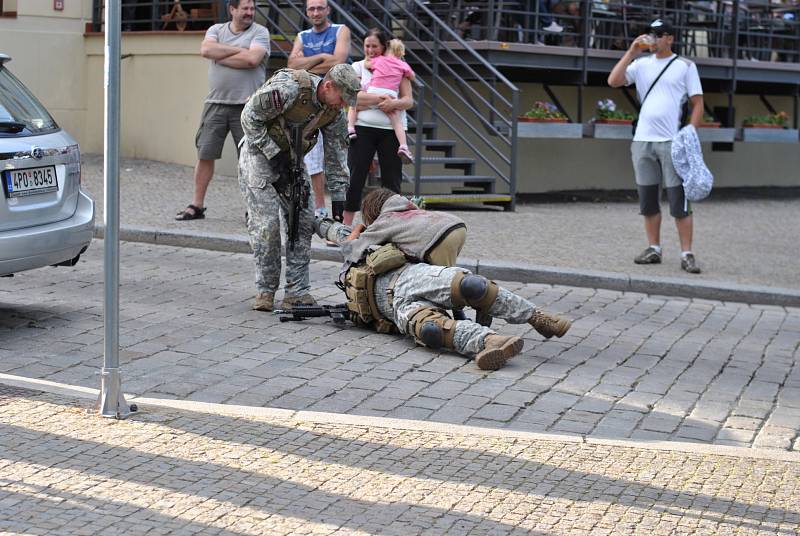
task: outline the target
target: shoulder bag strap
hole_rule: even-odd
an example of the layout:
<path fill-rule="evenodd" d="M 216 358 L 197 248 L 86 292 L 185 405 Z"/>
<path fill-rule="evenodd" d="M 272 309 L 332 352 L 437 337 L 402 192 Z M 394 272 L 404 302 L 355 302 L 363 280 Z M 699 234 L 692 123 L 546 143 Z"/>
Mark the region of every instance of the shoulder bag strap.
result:
<path fill-rule="evenodd" d="M 680 57 L 677 55 L 675 55 L 659 74 L 653 82 L 649 88 L 645 95 L 642 99 L 639 106 L 640 110 L 644 103 L 647 97 L 650 93 L 655 85 L 664 73 L 674 61 Z"/>

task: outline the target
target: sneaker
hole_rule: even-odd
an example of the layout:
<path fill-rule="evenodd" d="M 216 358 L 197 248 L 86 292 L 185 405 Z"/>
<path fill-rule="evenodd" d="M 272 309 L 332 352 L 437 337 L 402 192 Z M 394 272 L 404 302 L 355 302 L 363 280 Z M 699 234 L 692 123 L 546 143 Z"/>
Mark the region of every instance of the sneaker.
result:
<path fill-rule="evenodd" d="M 543 31 L 555 33 L 559 33 L 563 32 L 564 28 L 560 25 L 554 21 L 552 21 L 549 25 L 541 29 L 543 30 Z"/>
<path fill-rule="evenodd" d="M 265 311 L 272 311 L 274 307 L 274 293 L 260 293 L 256 295 L 255 300 L 252 306 L 252 310 Z"/>
<path fill-rule="evenodd" d="M 570 328 L 573 323 L 569 320 L 558 315 L 552 314 L 536 309 L 533 315 L 528 321 L 536 330 L 539 334 L 548 339 L 554 336 L 561 338 Z"/>
<path fill-rule="evenodd" d="M 511 336 L 487 335 L 484 341 L 484 349 L 475 356 L 475 360 L 478 367 L 482 370 L 498 370 L 510 359 L 520 353 L 524 345 L 524 341 L 519 337 Z"/>
<path fill-rule="evenodd" d="M 696 264 L 695 256 L 691 253 L 682 257 L 681 264 L 681 268 L 685 271 L 692 274 L 697 274 L 701 273 L 701 270 Z"/>
<path fill-rule="evenodd" d="M 662 259 L 662 254 L 654 249 L 653 247 L 647 247 L 641 254 L 634 258 L 634 262 L 637 264 L 657 264 L 661 263 Z"/>
<path fill-rule="evenodd" d="M 288 296 L 284 298 L 281 305 L 281 309 L 290 309 L 298 305 L 309 305 L 316 306 L 318 305 L 314 297 L 309 294 L 305 294 L 300 296 Z"/>
<path fill-rule="evenodd" d="M 413 156 L 410 151 L 407 145 L 401 145 L 397 152 L 397 154 L 400 158 L 404 164 L 412 164 L 414 160 L 413 161 Z"/>

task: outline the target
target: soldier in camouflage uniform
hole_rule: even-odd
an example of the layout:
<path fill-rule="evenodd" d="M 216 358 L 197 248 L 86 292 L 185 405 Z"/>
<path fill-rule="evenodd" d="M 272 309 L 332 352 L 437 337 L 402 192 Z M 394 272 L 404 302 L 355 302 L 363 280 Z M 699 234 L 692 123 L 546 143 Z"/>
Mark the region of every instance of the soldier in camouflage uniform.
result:
<path fill-rule="evenodd" d="M 533 303 L 490 281 L 463 268 L 438 266 L 422 263 L 407 263 L 397 268 L 376 275 L 368 287 L 372 292 L 370 308 L 375 319 L 372 326 L 379 331 L 389 331 L 380 322 L 392 323 L 400 333 L 411 335 L 420 343 L 435 349 L 448 348 L 474 359 L 480 369 L 495 370 L 503 366 L 507 360 L 520 353 L 523 347 L 523 339 L 515 336 L 501 336 L 486 326 L 470 320 L 453 320 L 447 315 L 446 310 L 470 305 L 476 309 L 476 318 L 489 316 L 500 318 L 512 324 L 530 323 L 543 337 L 562 337 L 571 327 L 571 320 L 538 309 Z M 350 253 L 350 227 L 329 219 L 318 220 L 314 223 L 318 236 L 338 243 L 346 259 Z M 348 306 L 351 310 L 351 297 L 346 288 L 351 280 L 348 275 L 359 264 L 346 260 L 339 280 L 348 297 Z"/>
<path fill-rule="evenodd" d="M 344 201 L 349 179 L 347 160 L 347 135 L 346 118 L 342 108 L 345 103 L 354 107 L 360 83 L 352 67 L 342 64 L 333 67 L 323 79 L 306 71 L 284 69 L 277 72 L 252 95 L 245 106 L 241 116 L 244 133 L 239 160 L 239 184 L 248 212 L 247 225 L 255 260 L 257 293 L 253 309 L 270 312 L 274 305 L 274 297 L 280 283 L 281 261 L 280 213 L 287 222 L 289 173 L 294 154 L 291 145 L 291 127 L 303 127 L 303 155 L 315 145 L 320 130 L 324 133 L 325 165 L 328 186 L 333 201 Z M 316 300 L 310 295 L 309 268 L 313 213 L 306 202 L 299 219 L 299 237 L 292 249 L 286 247 L 286 281 L 283 308 L 298 304 L 314 304 Z M 310 186 L 309 174 L 303 169 L 303 180 Z"/>

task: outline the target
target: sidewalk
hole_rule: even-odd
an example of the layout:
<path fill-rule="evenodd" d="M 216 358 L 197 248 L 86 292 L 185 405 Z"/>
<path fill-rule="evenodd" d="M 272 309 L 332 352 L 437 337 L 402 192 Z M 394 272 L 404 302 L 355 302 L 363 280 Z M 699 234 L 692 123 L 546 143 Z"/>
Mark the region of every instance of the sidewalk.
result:
<path fill-rule="evenodd" d="M 735 200 L 711 200 L 695 205 L 695 250 L 704 273 L 692 276 L 679 269 L 679 247 L 672 219 L 665 215 L 662 231 L 665 256 L 662 265 L 638 266 L 631 259 L 646 246 L 638 204 L 630 202 L 519 204 L 516 213 L 485 211 L 457 211 L 468 224 L 468 239 L 461 258 L 465 265 L 492 278 L 724 300 L 800 306 L 800 271 L 796 267 L 800 229 L 800 199 L 776 200 L 739 199 Z M 121 167 L 121 222 L 123 239 L 134 239 L 176 245 L 244 252 L 248 250 L 244 218 L 245 210 L 235 176 L 216 175 L 210 187 L 206 202 L 208 209 L 206 220 L 175 222 L 174 215 L 192 199 L 192 168 L 144 160 L 123 160 Z M 98 223 L 102 223 L 103 190 L 102 159 L 99 155 L 84 155 L 83 182 L 98 202 Z M 327 248 L 315 237 L 314 258 L 332 260 L 339 259 L 335 248 Z"/>
<path fill-rule="evenodd" d="M 0 532 L 36 534 L 211 534 L 229 536 L 248 534 L 328 534 L 455 535 L 506 534 L 528 535 L 649 533 L 654 534 L 792 534 L 800 524 L 800 465 L 796 454 L 674 444 L 667 450 L 617 441 L 589 441 L 441 425 L 434 428 L 418 422 L 200 404 L 189 405 L 157 400 L 138 400 L 141 411 L 124 421 L 108 420 L 82 412 L 94 395 L 88 390 L 67 390 L 31 383 L 23 388 L 0 385 L 0 482 Z"/>

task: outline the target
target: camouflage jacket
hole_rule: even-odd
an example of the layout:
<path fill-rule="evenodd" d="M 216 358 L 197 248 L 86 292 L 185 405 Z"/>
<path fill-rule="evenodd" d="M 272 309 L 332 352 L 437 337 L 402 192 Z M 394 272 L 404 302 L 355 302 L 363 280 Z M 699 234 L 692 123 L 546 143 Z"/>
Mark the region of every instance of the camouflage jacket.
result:
<path fill-rule="evenodd" d="M 241 115 L 241 121 L 249 151 L 257 148 L 267 159 L 271 159 L 281 152 L 281 148 L 270 136 L 268 130 L 273 121 L 295 104 L 300 92 L 300 87 L 293 77 L 291 70 L 285 69 L 277 72 L 260 87 L 248 100 Z M 341 109 L 336 118 L 330 123 L 321 129 L 323 135 L 325 156 L 324 163 L 327 184 L 333 200 L 344 200 L 349 180 L 349 171 L 347 163 L 347 125 L 345 112 Z M 316 111 L 304 124 L 308 124 L 317 116 L 325 112 L 327 108 L 317 100 L 316 89 L 322 78 L 312 74 L 312 104 Z"/>

